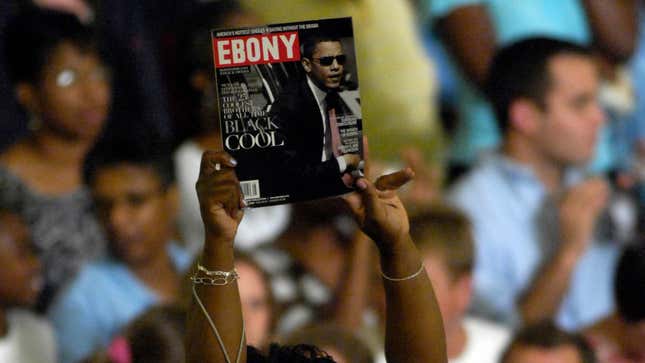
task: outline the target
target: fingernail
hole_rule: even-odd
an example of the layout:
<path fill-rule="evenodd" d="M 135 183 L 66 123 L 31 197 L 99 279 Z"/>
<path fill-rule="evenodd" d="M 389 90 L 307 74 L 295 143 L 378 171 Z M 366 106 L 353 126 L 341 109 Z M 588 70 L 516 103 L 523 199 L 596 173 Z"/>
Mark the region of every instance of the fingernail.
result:
<path fill-rule="evenodd" d="M 232 166 L 236 166 L 237 165 L 237 161 L 233 158 L 232 159 L 231 157 L 230 162 Z"/>
<path fill-rule="evenodd" d="M 356 183 L 357 187 L 362 190 L 365 190 L 367 187 L 367 185 L 364 179 L 359 179 Z"/>
<path fill-rule="evenodd" d="M 248 205 L 245 200 L 242 199 L 241 202 L 241 208 L 246 208 Z"/>

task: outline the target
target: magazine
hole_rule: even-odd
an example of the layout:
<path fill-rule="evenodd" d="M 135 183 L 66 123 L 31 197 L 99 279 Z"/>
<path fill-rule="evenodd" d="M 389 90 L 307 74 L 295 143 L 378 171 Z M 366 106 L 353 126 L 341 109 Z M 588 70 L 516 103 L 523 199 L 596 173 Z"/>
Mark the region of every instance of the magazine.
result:
<path fill-rule="evenodd" d="M 352 190 L 354 180 L 362 174 L 362 119 L 351 17 L 278 24 L 238 29 L 219 29 L 211 31 L 218 98 L 220 131 L 224 149 L 238 161 L 236 171 L 246 203 L 253 208 L 301 201 L 344 194 Z"/>

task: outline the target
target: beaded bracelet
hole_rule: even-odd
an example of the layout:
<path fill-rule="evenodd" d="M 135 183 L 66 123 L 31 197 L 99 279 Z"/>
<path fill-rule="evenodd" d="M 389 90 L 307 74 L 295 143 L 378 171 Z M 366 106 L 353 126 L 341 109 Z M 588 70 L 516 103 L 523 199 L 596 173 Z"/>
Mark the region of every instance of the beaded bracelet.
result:
<path fill-rule="evenodd" d="M 197 267 L 198 271 L 194 275 L 189 278 L 194 284 L 198 284 L 214 286 L 221 286 L 229 284 L 239 279 L 239 275 L 235 269 L 229 271 L 225 271 L 209 270 L 200 264 L 198 264 Z M 207 277 L 202 277 L 198 276 L 198 272 L 203 272 Z"/>

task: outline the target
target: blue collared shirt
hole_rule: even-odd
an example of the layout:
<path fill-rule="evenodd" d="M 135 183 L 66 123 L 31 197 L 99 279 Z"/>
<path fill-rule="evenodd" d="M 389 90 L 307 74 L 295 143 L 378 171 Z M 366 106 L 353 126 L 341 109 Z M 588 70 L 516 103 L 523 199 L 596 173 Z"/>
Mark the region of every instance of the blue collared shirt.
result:
<path fill-rule="evenodd" d="M 521 294 L 529 287 L 544 260 L 548 259 L 557 244 L 557 210 L 543 185 L 531 170 L 500 155 L 487 156 L 463 179 L 450 190 L 449 200 L 467 214 L 472 221 L 476 250 L 474 281 L 475 294 L 473 307 L 474 311 L 511 324 L 517 324 L 519 319 L 516 303 Z M 562 302 L 555 318 L 558 324 L 566 329 L 575 329 L 585 326 L 610 313 L 613 308 L 612 285 L 615 266 L 620 247 L 609 242 L 594 241 L 579 261 L 572 275 L 570 286 Z"/>
<path fill-rule="evenodd" d="M 132 320 L 149 308 L 161 302 L 159 296 L 142 282 L 121 262 L 110 258 L 103 261 L 88 264 L 81 272 L 75 281 L 55 301 L 47 313 L 55 329 L 59 350 L 60 363 L 75 363 L 90 355 L 96 350 L 107 346 L 113 337 Z M 168 252 L 177 271 L 184 272 L 190 267 L 191 257 L 184 249 L 173 243 L 168 243 Z"/>

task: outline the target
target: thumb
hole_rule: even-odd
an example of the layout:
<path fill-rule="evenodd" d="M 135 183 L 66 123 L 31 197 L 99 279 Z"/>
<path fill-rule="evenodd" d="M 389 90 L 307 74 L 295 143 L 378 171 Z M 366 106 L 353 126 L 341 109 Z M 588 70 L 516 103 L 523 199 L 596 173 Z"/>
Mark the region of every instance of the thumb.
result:
<path fill-rule="evenodd" d="M 356 183 L 357 190 L 362 200 L 362 202 L 365 208 L 366 218 L 372 218 L 378 211 L 378 192 L 375 186 L 370 181 L 365 178 L 360 178 Z"/>

